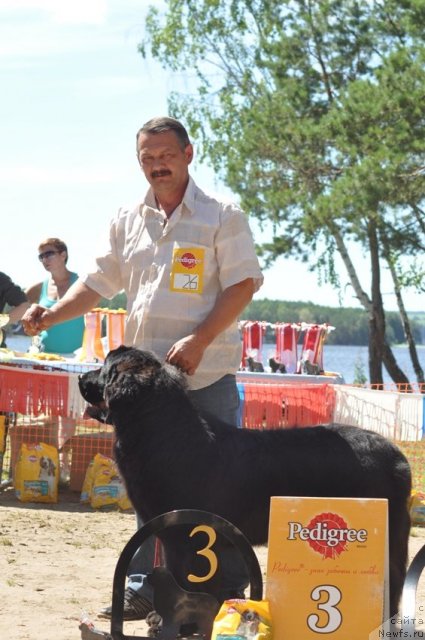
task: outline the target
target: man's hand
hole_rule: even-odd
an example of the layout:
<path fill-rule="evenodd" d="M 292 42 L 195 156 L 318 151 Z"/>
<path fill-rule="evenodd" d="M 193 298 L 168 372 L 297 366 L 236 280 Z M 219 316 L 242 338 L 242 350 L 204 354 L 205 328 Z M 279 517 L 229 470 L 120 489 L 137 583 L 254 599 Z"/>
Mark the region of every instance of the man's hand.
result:
<path fill-rule="evenodd" d="M 172 364 L 180 369 L 188 375 L 193 375 L 200 364 L 203 354 L 207 345 L 202 343 L 200 339 L 195 335 L 192 334 L 179 340 L 171 347 L 166 356 L 166 362 Z"/>
<path fill-rule="evenodd" d="M 38 334 L 43 330 L 47 329 L 51 326 L 52 322 L 50 318 L 50 310 L 38 304 L 33 304 L 25 313 L 22 318 L 21 321 L 25 333 L 30 336 L 34 336 Z"/>
<path fill-rule="evenodd" d="M 235 321 L 241 312 L 251 300 L 255 289 L 253 278 L 248 278 L 225 289 L 218 298 L 213 308 L 203 321 L 194 329 L 193 333 L 179 340 L 171 347 L 166 356 L 166 361 L 176 366 L 188 375 L 193 375 L 199 366 L 205 350 L 213 341 L 215 337 L 224 331 L 231 323 Z"/>

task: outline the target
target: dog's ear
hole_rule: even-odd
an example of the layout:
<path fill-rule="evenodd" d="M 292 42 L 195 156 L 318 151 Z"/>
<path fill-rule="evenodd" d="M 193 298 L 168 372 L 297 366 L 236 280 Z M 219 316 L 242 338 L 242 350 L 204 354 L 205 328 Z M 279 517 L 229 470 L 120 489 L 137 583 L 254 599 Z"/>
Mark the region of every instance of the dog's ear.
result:
<path fill-rule="evenodd" d="M 101 374 L 101 381 L 104 388 L 103 396 L 109 411 L 122 411 L 128 414 L 129 410 L 137 403 L 140 411 L 146 405 L 140 400 L 154 391 L 156 382 L 165 370 L 163 366 L 153 353 L 133 349 L 127 349 L 123 356 L 118 358 L 114 356 L 103 368 Z"/>
<path fill-rule="evenodd" d="M 108 410 L 125 410 L 138 396 L 138 392 L 140 384 L 136 376 L 129 366 L 123 366 L 124 363 L 117 363 L 110 367 L 105 378 L 104 395 L 104 399 Z"/>

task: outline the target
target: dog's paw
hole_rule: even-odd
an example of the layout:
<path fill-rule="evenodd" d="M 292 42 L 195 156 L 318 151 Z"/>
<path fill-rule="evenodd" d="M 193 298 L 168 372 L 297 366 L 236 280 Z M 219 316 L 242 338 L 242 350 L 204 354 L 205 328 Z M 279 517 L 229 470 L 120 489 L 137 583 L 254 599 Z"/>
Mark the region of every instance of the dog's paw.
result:
<path fill-rule="evenodd" d="M 146 618 L 146 622 L 149 628 L 147 633 L 149 638 L 155 638 L 161 633 L 162 627 L 162 619 L 160 615 L 155 611 L 151 611 Z"/>

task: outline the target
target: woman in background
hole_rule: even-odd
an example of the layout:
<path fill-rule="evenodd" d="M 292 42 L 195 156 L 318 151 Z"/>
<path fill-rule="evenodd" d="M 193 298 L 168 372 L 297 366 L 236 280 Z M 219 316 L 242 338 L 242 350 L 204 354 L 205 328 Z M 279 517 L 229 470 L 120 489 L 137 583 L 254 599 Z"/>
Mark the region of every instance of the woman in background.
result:
<path fill-rule="evenodd" d="M 52 307 L 65 293 L 78 278 L 78 275 L 67 268 L 68 252 L 66 244 L 58 238 L 48 238 L 39 244 L 38 251 L 38 257 L 46 271 L 50 274 L 48 278 L 28 288 L 26 294 L 30 303 L 38 303 L 48 308 Z M 84 317 L 80 316 L 76 318 L 59 324 L 41 332 L 39 336 L 40 351 L 65 355 L 70 355 L 82 345 L 84 330 Z"/>
<path fill-rule="evenodd" d="M 74 282 L 78 279 L 78 275 L 67 268 L 68 252 L 66 244 L 58 238 L 50 237 L 40 243 L 38 249 L 38 258 L 49 275 L 45 280 L 34 285 L 26 290 L 26 294 L 30 303 L 38 303 L 49 308 L 57 303 Z M 85 324 L 83 315 L 59 324 L 41 332 L 37 339 L 36 347 L 41 351 L 70 357 L 74 357 L 74 351 L 82 346 Z M 62 416 L 57 418 L 51 417 L 48 423 L 54 434 L 52 441 L 56 440 L 59 452 L 61 479 L 66 482 L 69 478 L 69 453 L 65 445 L 75 433 L 76 422 L 73 418 Z"/>

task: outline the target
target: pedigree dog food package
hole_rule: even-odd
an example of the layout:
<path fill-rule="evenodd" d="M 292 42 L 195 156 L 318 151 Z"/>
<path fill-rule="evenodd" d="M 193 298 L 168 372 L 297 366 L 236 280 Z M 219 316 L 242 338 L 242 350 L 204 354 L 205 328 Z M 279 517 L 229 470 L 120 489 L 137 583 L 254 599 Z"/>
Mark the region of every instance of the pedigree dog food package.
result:
<path fill-rule="evenodd" d="M 15 469 L 15 490 L 18 499 L 23 502 L 38 502 L 53 503 L 57 502 L 58 497 L 59 459 L 57 447 L 42 442 L 33 444 L 22 443 Z"/>
<path fill-rule="evenodd" d="M 96 454 L 95 458 L 92 459 L 89 464 L 86 471 L 82 487 L 80 498 L 80 502 L 84 504 L 90 504 L 91 494 L 92 489 L 93 485 L 95 466 L 95 461 L 98 455 L 101 454 Z"/>
<path fill-rule="evenodd" d="M 412 525 L 421 526 L 425 526 L 425 493 L 418 491 L 413 491 L 412 494 L 410 504 L 410 514 Z"/>
<path fill-rule="evenodd" d="M 89 504 L 96 509 L 111 507 L 117 507 L 123 510 L 127 510 L 132 508 L 131 502 L 129 501 L 124 484 L 120 476 L 116 465 L 113 460 L 102 454 L 98 453 L 90 463 L 87 470 L 82 489 L 80 501 Z"/>
<path fill-rule="evenodd" d="M 213 624 L 213 628 L 211 640 L 272 640 L 272 627 L 268 601 L 264 600 L 258 601 L 247 599 L 231 599 L 223 602 Z"/>

